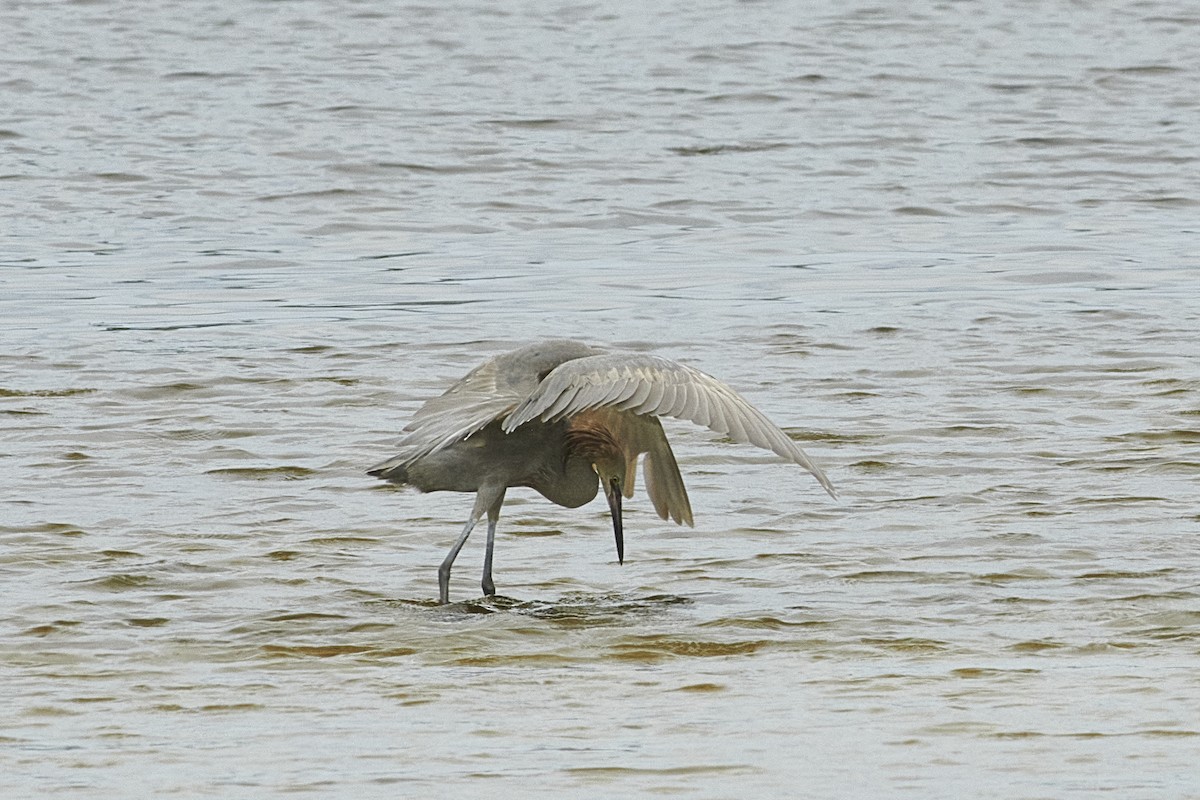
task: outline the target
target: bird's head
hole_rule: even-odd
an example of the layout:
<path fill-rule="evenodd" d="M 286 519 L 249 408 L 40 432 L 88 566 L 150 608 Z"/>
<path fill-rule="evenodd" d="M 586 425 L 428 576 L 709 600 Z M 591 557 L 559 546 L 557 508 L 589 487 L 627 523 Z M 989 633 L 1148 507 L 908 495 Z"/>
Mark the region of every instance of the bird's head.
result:
<path fill-rule="evenodd" d="M 623 563 L 623 553 L 624 547 L 623 536 L 622 501 L 624 490 L 625 470 L 624 459 L 607 454 L 593 461 L 592 466 L 598 476 L 609 506 L 613 523 L 615 540 L 619 563 Z"/>
<path fill-rule="evenodd" d="M 618 559 L 623 564 L 624 543 L 623 539 L 622 498 L 626 490 L 626 460 L 622 449 L 612 431 L 595 415 L 581 414 L 572 419 L 567 430 L 568 447 L 573 454 L 588 461 L 597 475 L 602 486 L 612 515 Z"/>

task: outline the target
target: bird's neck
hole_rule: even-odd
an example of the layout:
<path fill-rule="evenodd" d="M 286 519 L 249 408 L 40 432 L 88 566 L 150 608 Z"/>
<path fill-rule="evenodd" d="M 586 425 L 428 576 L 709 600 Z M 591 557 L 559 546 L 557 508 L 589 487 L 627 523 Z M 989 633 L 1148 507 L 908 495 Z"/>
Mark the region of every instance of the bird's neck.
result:
<path fill-rule="evenodd" d="M 612 431 L 596 415 L 585 412 L 570 419 L 565 434 L 565 438 L 568 454 L 580 457 L 590 464 L 595 464 L 603 461 L 623 458 L 621 449 Z"/>

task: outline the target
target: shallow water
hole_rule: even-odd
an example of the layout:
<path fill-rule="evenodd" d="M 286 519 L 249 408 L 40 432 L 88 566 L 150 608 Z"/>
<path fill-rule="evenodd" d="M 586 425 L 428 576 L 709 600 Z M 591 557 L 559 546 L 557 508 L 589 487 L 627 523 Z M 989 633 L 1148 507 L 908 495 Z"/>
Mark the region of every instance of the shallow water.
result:
<path fill-rule="evenodd" d="M 0 264 L 0 573 L 1 787 L 4 797 L 128 795 L 516 796 L 853 797 L 1200 797 L 1200 678 L 1200 363 L 1195 170 L 1199 16 L 1178 1 L 1083 9 L 1067 4 L 907 4 L 902 11 L 876 6 L 696 3 L 661 6 L 400 7 L 365 0 L 336 8 L 313 2 L 197 5 L 187 17 L 154 5 L 28 4 L 4 8 Z M 667 422 L 697 516 L 695 530 L 660 522 L 642 493 L 626 504 L 626 564 L 617 566 L 605 504 L 562 510 L 525 491 L 510 492 L 496 544 L 498 598 L 479 598 L 480 535 L 459 556 L 448 607 L 436 606 L 436 568 L 467 515 L 469 496 L 404 493 L 367 477 L 416 406 L 487 356 L 535 338 L 564 335 L 676 357 L 731 382 L 789 431 L 828 472 L 842 498 L 831 502 L 803 471 L 685 424 Z"/>

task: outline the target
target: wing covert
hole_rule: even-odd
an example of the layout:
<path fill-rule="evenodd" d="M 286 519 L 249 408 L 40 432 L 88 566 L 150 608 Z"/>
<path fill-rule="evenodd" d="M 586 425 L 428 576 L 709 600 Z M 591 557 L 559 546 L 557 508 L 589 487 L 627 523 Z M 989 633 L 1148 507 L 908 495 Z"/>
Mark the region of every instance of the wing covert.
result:
<path fill-rule="evenodd" d="M 382 464 L 406 465 L 469 437 L 491 423 L 506 416 L 537 387 L 545 374 L 566 361 L 605 352 L 576 341 L 556 339 L 535 343 L 492 358 L 475 368 L 440 395 L 429 400 L 416 412 L 404 429 L 404 435 L 398 444 L 401 453 Z"/>

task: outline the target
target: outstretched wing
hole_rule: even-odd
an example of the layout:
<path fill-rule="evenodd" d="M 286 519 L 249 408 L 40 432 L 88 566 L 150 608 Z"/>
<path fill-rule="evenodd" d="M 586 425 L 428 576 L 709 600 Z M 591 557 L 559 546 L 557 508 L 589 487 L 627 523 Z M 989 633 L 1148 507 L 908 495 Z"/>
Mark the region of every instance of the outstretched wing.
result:
<path fill-rule="evenodd" d="M 371 468 L 368 472 L 378 473 L 400 465 L 408 465 L 425 456 L 466 438 L 512 410 L 526 394 L 501 390 L 496 360 L 492 359 L 475 369 L 440 395 L 429 400 L 417 411 L 404 429 L 405 434 L 398 444 L 400 452 L 394 457 Z"/>
<path fill-rule="evenodd" d="M 806 468 L 833 497 L 836 493 L 826 476 L 784 432 L 728 385 L 707 374 L 683 364 L 653 355 L 621 353 L 594 355 L 565 362 L 556 368 L 503 419 L 502 427 L 507 433 L 532 420 L 554 421 L 591 409 L 606 407 L 642 415 L 667 416 L 689 420 L 733 439 L 767 449 Z"/>

